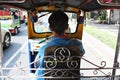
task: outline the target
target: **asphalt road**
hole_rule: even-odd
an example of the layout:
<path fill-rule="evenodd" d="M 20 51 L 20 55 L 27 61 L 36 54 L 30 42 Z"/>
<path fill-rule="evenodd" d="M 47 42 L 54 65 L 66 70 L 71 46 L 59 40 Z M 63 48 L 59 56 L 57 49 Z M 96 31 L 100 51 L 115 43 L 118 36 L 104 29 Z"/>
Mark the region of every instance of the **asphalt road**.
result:
<path fill-rule="evenodd" d="M 7 61 L 20 49 L 27 41 L 28 43 L 27 33 L 27 29 L 26 25 L 22 24 L 20 28 L 19 29 L 20 32 L 16 35 L 12 35 L 11 40 L 11 44 L 9 48 L 4 50 L 3 51 L 3 55 L 2 62 L 3 66 L 6 62 L 7 64 Z"/>

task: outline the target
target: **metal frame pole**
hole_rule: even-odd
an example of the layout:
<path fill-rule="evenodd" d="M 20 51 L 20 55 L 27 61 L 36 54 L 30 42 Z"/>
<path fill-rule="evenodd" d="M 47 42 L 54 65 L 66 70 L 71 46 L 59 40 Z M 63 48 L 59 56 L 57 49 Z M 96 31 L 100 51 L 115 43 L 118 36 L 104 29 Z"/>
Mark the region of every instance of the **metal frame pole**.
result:
<path fill-rule="evenodd" d="M 116 74 L 116 69 L 115 68 L 118 67 L 119 67 L 118 59 L 119 55 L 120 43 L 120 21 L 119 22 L 119 24 L 118 35 L 116 47 L 116 51 L 115 54 L 113 67 L 114 69 L 113 69 L 112 73 L 112 77 L 113 75 L 114 77 L 113 76 L 111 80 L 114 80 L 115 78 L 115 76 L 114 75 Z M 120 20 L 120 10 L 119 11 L 119 20 Z"/>
<path fill-rule="evenodd" d="M 4 80 L 4 76 L 3 78 L 4 75 L 2 67 L 2 61 L 3 51 L 2 44 L 2 40 L 1 27 L 1 21 L 0 24 L 0 70 L 1 68 L 0 73 L 2 78 L 0 79 Z"/>

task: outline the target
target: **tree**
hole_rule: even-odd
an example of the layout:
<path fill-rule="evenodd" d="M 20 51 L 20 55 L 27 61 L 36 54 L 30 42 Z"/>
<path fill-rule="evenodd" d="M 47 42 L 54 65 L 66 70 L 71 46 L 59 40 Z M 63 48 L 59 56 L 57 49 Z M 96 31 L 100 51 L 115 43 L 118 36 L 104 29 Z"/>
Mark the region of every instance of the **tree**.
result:
<path fill-rule="evenodd" d="M 98 20 L 107 20 L 107 11 L 105 10 L 100 10 L 102 11 L 98 11 L 99 17 L 98 15 Z"/>

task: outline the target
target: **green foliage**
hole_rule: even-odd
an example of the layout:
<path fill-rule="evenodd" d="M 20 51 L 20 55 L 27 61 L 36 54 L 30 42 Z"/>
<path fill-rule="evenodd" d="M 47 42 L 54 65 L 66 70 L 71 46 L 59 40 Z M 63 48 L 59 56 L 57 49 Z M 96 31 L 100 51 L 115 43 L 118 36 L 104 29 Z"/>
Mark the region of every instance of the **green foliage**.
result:
<path fill-rule="evenodd" d="M 85 15 L 88 20 L 89 17 L 89 13 L 87 12 L 86 11 Z"/>
<path fill-rule="evenodd" d="M 99 17 L 98 15 L 98 20 L 107 20 L 107 11 L 105 10 L 100 10 L 102 11 L 98 11 Z"/>

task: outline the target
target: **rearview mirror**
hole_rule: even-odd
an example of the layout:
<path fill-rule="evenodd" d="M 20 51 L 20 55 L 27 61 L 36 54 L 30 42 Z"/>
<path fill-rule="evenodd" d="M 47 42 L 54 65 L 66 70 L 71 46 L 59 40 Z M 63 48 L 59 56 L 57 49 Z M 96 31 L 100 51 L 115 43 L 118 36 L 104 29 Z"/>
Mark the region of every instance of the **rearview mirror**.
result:
<path fill-rule="evenodd" d="M 0 3 L 22 3 L 26 0 L 0 0 Z"/>
<path fill-rule="evenodd" d="M 120 0 L 97 0 L 99 4 L 109 6 L 120 6 Z"/>

